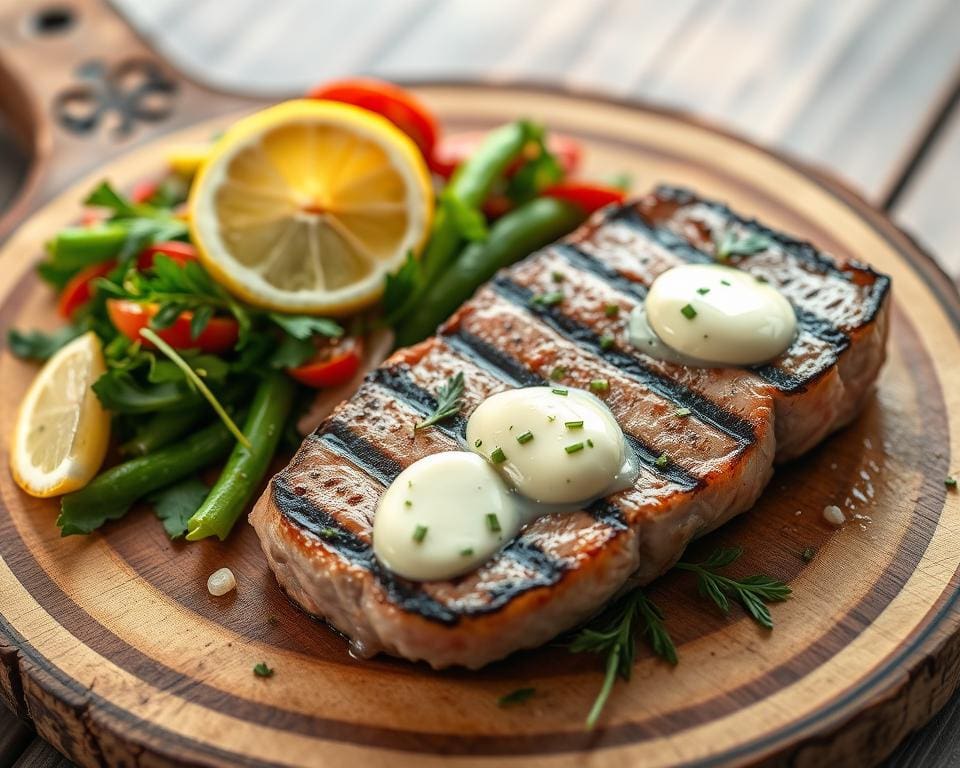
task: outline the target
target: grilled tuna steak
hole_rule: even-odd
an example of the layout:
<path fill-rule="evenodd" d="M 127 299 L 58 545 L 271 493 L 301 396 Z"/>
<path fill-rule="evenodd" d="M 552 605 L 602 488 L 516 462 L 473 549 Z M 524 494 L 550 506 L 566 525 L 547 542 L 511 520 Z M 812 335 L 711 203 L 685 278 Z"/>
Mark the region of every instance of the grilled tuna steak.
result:
<path fill-rule="evenodd" d="M 752 506 L 771 476 L 774 462 L 793 458 L 854 417 L 869 391 L 885 356 L 887 278 L 860 264 L 835 259 L 681 190 L 663 188 L 637 202 L 603 212 L 567 238 L 500 273 L 457 312 L 433 339 L 395 353 L 306 440 L 288 467 L 274 478 L 250 515 L 270 565 L 292 599 L 349 636 L 361 654 L 382 651 L 443 667 L 456 664 L 476 668 L 522 648 L 536 647 L 593 614 L 629 580 L 643 585 L 669 569 L 691 540 Z M 575 513 L 548 515 L 531 522 L 501 553 L 471 574 L 451 581 L 417 583 L 401 579 L 382 568 L 373 555 L 370 531 L 379 494 L 404 467 L 431 453 L 464 447 L 465 418 L 484 397 L 504 389 L 543 383 L 558 365 L 565 369 L 564 385 L 586 388 L 592 379 L 607 378 L 611 387 L 604 397 L 642 463 L 635 486 Z M 762 234 L 768 245 L 755 255 L 730 257 L 731 264 L 771 281 L 792 300 L 800 322 L 797 340 L 781 358 L 758 368 L 699 369 L 658 361 L 629 346 L 625 319 L 658 274 L 676 264 L 713 261 L 716 242 L 730 235 Z M 458 370 L 466 375 L 465 405 L 459 416 L 415 435 L 411 426 L 433 409 L 436 389 Z M 530 301 L 533 296 L 556 289 L 553 273 L 562 273 L 566 299 L 555 306 Z M 599 340 L 611 332 L 617 341 L 612 346 Z M 614 303 L 621 309 L 613 318 L 605 308 Z"/>

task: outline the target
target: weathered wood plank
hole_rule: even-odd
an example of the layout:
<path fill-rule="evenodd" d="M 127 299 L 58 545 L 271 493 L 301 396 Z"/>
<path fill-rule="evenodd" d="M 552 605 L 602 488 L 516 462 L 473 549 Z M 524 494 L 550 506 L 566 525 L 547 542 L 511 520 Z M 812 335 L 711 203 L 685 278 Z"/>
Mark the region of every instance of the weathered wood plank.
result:
<path fill-rule="evenodd" d="M 929 150 L 914 176 L 908 183 L 894 212 L 896 219 L 921 242 L 930 248 L 946 271 L 956 280 L 960 280 L 960 216 L 958 212 L 958 172 L 960 168 L 960 109 L 955 108 L 944 127 L 940 137 Z"/>
<path fill-rule="evenodd" d="M 14 768 L 72 768 L 73 763 L 65 758 L 51 746 L 38 737 L 34 739 L 16 762 L 12 764 Z"/>
<path fill-rule="evenodd" d="M 0 765 L 9 766 L 20 756 L 34 737 L 32 730 L 0 703 Z"/>

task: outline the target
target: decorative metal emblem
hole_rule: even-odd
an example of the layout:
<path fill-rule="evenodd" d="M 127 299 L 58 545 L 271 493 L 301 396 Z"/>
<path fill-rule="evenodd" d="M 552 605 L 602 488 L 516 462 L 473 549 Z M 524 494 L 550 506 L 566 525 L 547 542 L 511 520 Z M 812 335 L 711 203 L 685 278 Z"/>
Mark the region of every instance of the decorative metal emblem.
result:
<path fill-rule="evenodd" d="M 125 138 L 132 132 L 138 122 L 155 122 L 165 119 L 171 112 L 176 83 L 168 77 L 157 63 L 148 59 L 135 58 L 125 60 L 111 66 L 100 60 L 92 60 L 81 65 L 76 72 L 79 82 L 61 91 L 53 101 L 53 113 L 58 123 L 71 132 L 85 134 L 112 123 L 112 134 L 117 139 Z"/>

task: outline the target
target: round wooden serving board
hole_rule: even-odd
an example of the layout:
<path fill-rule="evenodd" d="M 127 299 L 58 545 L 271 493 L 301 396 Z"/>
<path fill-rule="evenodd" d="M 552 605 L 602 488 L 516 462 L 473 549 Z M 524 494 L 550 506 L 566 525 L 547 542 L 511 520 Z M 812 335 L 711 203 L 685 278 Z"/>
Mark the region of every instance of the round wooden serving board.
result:
<path fill-rule="evenodd" d="M 799 765 L 866 765 L 880 760 L 908 731 L 924 722 L 954 690 L 960 668 L 958 589 L 960 562 L 960 495 L 945 488 L 944 477 L 960 465 L 950 448 L 960 440 L 960 305 L 950 283 L 903 234 L 856 196 L 820 175 L 683 116 L 533 88 L 447 85 L 419 88 L 449 130 L 489 126 L 527 116 L 586 143 L 588 179 L 629 172 L 636 192 L 662 181 L 688 186 L 836 253 L 855 255 L 893 276 L 894 298 L 889 356 L 875 396 L 860 419 L 802 460 L 780 469 L 757 507 L 693 548 L 696 557 L 722 544 L 740 544 L 747 552 L 733 570 L 740 574 L 761 571 L 789 580 L 795 596 L 772 609 L 777 628 L 766 633 L 737 610 L 727 619 L 698 598 L 690 575 L 672 572 L 652 587 L 651 596 L 664 609 L 682 661 L 673 669 L 641 648 L 631 683 L 618 683 L 599 728 L 585 733 L 582 722 L 601 682 L 600 660 L 551 647 L 521 654 L 479 672 L 443 671 L 392 659 L 353 660 L 343 639 L 287 602 L 268 570 L 251 527 L 242 523 L 228 542 L 171 543 L 146 509 L 94 535 L 61 539 L 54 523 L 58 504 L 26 497 L 4 471 L 0 480 L 0 687 L 9 704 L 33 719 L 41 735 L 82 765 L 185 762 L 206 765 L 424 766 L 443 765 L 735 765 L 786 761 Z M 53 297 L 32 273 L 45 239 L 77 216 L 83 194 L 103 176 L 125 186 L 161 170 L 166 146 L 206 138 L 225 123 L 221 118 L 149 144 L 111 163 L 47 204 L 16 231 L 0 253 L 0 327 L 54 327 Z M 9 434 L 20 399 L 36 368 L 2 351 L 0 433 Z M 237 592 L 213 599 L 205 589 L 207 574 L 226 564 L 238 574 Z M 820 512 L 835 503 L 856 517 L 839 531 L 825 525 Z M 497 697 L 527 685 L 537 691 L 524 705 L 498 708 Z M 277 671 L 271 679 L 254 677 L 251 667 L 263 660 Z M 817 555 L 807 564 L 799 554 L 812 545 Z"/>

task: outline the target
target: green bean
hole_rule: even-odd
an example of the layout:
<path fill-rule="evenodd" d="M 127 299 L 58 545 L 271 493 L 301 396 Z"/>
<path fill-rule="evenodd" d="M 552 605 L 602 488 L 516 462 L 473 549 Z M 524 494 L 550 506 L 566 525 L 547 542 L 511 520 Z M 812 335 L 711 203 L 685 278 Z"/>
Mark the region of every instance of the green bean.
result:
<path fill-rule="evenodd" d="M 456 170 L 445 191 L 467 206 L 473 208 L 480 208 L 488 197 L 495 182 L 503 176 L 510 164 L 522 151 L 533 136 L 532 128 L 528 123 L 520 121 L 502 126 L 489 133 L 473 155 Z M 460 248 L 462 240 L 457 224 L 449 212 L 441 205 L 436 212 L 428 245 L 422 256 L 425 284 L 429 285 L 433 278 L 447 267 L 456 256 Z"/>
<path fill-rule="evenodd" d="M 149 455 L 133 459 L 105 471 L 83 488 L 62 498 L 60 515 L 57 522 L 63 536 L 89 533 L 110 520 L 123 516 L 137 499 L 168 485 L 220 460 L 227 455 L 235 441 L 221 422 L 218 421 L 178 443 L 159 450 Z"/>
<path fill-rule="evenodd" d="M 420 299 L 417 311 L 409 316 L 397 329 L 397 345 L 405 346 L 421 340 L 429 335 L 486 281 L 493 277 L 497 270 L 509 265 L 569 232 L 584 219 L 583 211 L 567 202 L 550 198 L 536 198 L 502 217 L 492 228 L 486 241 L 470 243 L 458 259 L 455 268 L 447 270 L 430 284 Z"/>
<path fill-rule="evenodd" d="M 48 246 L 52 258 L 58 265 L 64 268 L 78 269 L 113 258 L 119 251 L 128 237 L 129 229 L 124 223 L 107 223 L 92 227 L 70 227 L 60 230 Z"/>
<path fill-rule="evenodd" d="M 189 432 L 209 412 L 207 408 L 198 404 L 194 407 L 154 414 L 138 429 L 133 437 L 120 446 L 121 455 L 136 457 L 149 454 L 169 444 Z"/>
<path fill-rule="evenodd" d="M 187 539 L 193 541 L 215 535 L 221 540 L 225 539 L 263 478 L 283 433 L 283 427 L 292 408 L 296 387 L 292 380 L 282 372 L 271 372 L 265 377 L 255 393 L 243 431 L 251 444 L 250 448 L 236 444 L 220 476 L 200 508 L 189 520 Z"/>

